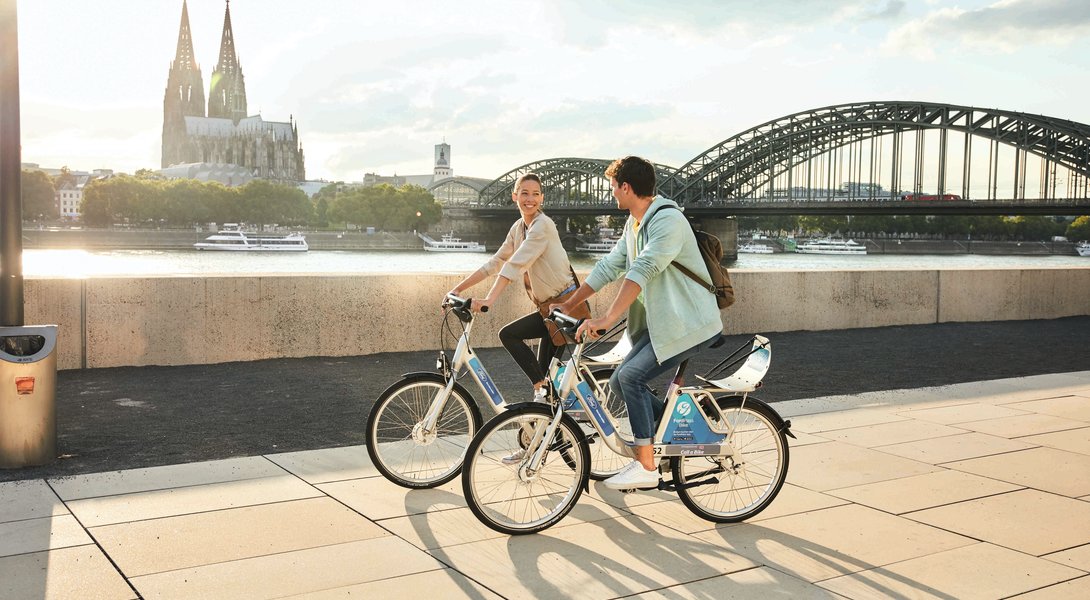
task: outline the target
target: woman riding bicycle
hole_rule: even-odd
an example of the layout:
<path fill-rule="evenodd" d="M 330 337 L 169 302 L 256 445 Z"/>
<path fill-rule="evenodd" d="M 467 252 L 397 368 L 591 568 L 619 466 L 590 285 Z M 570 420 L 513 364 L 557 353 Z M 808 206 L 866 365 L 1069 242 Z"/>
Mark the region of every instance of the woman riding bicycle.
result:
<path fill-rule="evenodd" d="M 577 289 L 579 284 L 561 242 L 555 223 L 540 210 L 544 199 L 539 176 L 529 172 L 516 181 L 512 194 L 521 216 L 511 227 L 504 242 L 489 261 L 454 287 L 450 292 L 460 297 L 464 291 L 492 275 L 499 274 L 486 298 L 474 302 L 472 307 L 476 312 L 491 307 L 509 284 L 521 280 L 531 300 L 539 309 L 504 326 L 499 333 L 500 341 L 533 384 L 536 400 L 543 400 L 547 392 L 546 375 L 551 359 L 561 351 L 564 342 L 558 335 L 555 341 L 544 321 L 540 308 L 564 301 Z M 584 303 L 574 309 L 576 316 L 589 316 L 589 306 Z M 540 339 L 536 359 L 525 340 Z"/>

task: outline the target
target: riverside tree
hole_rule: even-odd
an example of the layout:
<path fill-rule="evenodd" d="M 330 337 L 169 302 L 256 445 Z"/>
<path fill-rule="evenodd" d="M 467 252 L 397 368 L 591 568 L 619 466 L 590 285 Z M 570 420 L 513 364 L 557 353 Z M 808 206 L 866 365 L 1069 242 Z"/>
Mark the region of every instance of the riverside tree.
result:
<path fill-rule="evenodd" d="M 21 175 L 21 189 L 23 218 L 27 220 L 56 220 L 59 215 L 53 183 L 49 176 L 41 171 L 34 171 L 22 170 Z"/>

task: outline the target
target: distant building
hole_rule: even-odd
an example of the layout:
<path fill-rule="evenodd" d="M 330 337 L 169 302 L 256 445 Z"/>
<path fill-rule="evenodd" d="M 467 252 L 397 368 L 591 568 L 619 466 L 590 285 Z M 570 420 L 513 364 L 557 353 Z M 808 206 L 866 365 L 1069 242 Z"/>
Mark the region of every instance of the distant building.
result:
<path fill-rule="evenodd" d="M 84 188 L 93 180 L 106 178 L 113 175 L 113 171 L 109 169 L 96 169 L 91 173 L 80 171 L 69 171 L 70 178 L 60 183 L 54 193 L 59 215 L 62 220 L 79 220 L 82 215 L 82 203 Z M 55 176 L 61 174 L 62 169 L 40 169 L 48 174 L 52 171 L 56 171 Z"/>
<path fill-rule="evenodd" d="M 206 110 L 201 70 L 195 59 L 186 1 L 184 0 L 175 59 L 171 64 L 165 95 L 161 163 L 163 168 L 196 164 L 215 165 L 234 165 L 248 171 L 251 177 L 289 182 L 305 180 L 304 155 L 298 135 L 298 127 L 290 116 L 288 122 L 264 121 L 260 115 L 248 115 L 244 77 L 235 50 L 229 3 L 226 8 L 218 63 L 213 72 Z"/>
<path fill-rule="evenodd" d="M 229 187 L 244 185 L 254 179 L 253 170 L 235 164 L 221 163 L 189 163 L 173 165 L 160 169 L 159 173 L 169 179 L 194 179 L 205 182 L 212 181 L 217 181 Z"/>
<path fill-rule="evenodd" d="M 435 145 L 433 173 L 429 174 L 415 175 L 396 175 L 386 176 L 373 173 L 365 173 L 363 180 L 363 186 L 368 187 L 384 184 L 400 187 L 404 185 L 415 185 L 427 188 L 440 181 L 454 176 L 450 160 L 451 146 L 445 142 Z"/>

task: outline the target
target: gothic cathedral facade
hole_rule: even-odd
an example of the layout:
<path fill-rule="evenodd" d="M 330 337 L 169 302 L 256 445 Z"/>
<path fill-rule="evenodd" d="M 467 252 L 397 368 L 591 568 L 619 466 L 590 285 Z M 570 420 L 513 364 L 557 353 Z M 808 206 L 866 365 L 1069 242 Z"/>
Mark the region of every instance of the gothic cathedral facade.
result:
<path fill-rule="evenodd" d="M 218 65 L 213 72 L 206 109 L 201 71 L 195 59 L 186 1 L 183 0 L 182 15 L 175 59 L 171 64 L 165 96 L 162 141 L 162 167 L 193 163 L 234 164 L 253 172 L 254 177 L 284 182 L 305 181 L 304 156 L 296 122 L 290 118 L 288 123 L 264 121 L 260 115 L 248 116 L 244 77 L 236 54 L 228 0 L 225 14 Z"/>

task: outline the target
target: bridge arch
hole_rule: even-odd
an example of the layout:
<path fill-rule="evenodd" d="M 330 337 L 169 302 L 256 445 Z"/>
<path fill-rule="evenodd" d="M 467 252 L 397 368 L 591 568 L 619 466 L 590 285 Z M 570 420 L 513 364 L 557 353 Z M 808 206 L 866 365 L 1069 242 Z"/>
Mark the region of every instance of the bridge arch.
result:
<path fill-rule="evenodd" d="M 583 209 L 604 209 L 615 208 L 612 198 L 608 179 L 603 175 L 612 160 L 568 157 L 547 159 L 528 163 L 511 170 L 492 181 L 480 192 L 480 205 L 492 208 L 500 208 L 510 205 L 514 183 L 525 173 L 534 172 L 541 177 L 548 206 L 553 207 Z M 673 176 L 675 168 L 665 165 L 655 164 L 657 175 L 660 181 Z"/>
<path fill-rule="evenodd" d="M 479 203 L 480 193 L 492 180 L 482 178 L 460 177 L 450 177 L 434 182 L 426 188 L 443 206 L 474 206 Z"/>
<path fill-rule="evenodd" d="M 1090 129 L 1088 125 L 1057 118 L 1010 111 L 925 102 L 866 102 L 816 108 L 767 122 L 728 138 L 697 156 L 660 183 L 659 192 L 684 204 L 696 205 L 743 199 L 789 197 L 838 193 L 867 196 L 873 199 L 899 200 L 901 193 L 958 195 L 963 199 L 993 200 L 1001 196 L 1017 200 L 1032 197 L 1035 183 L 1038 198 L 1090 198 Z M 924 161 L 924 156 L 936 152 L 937 161 Z"/>

